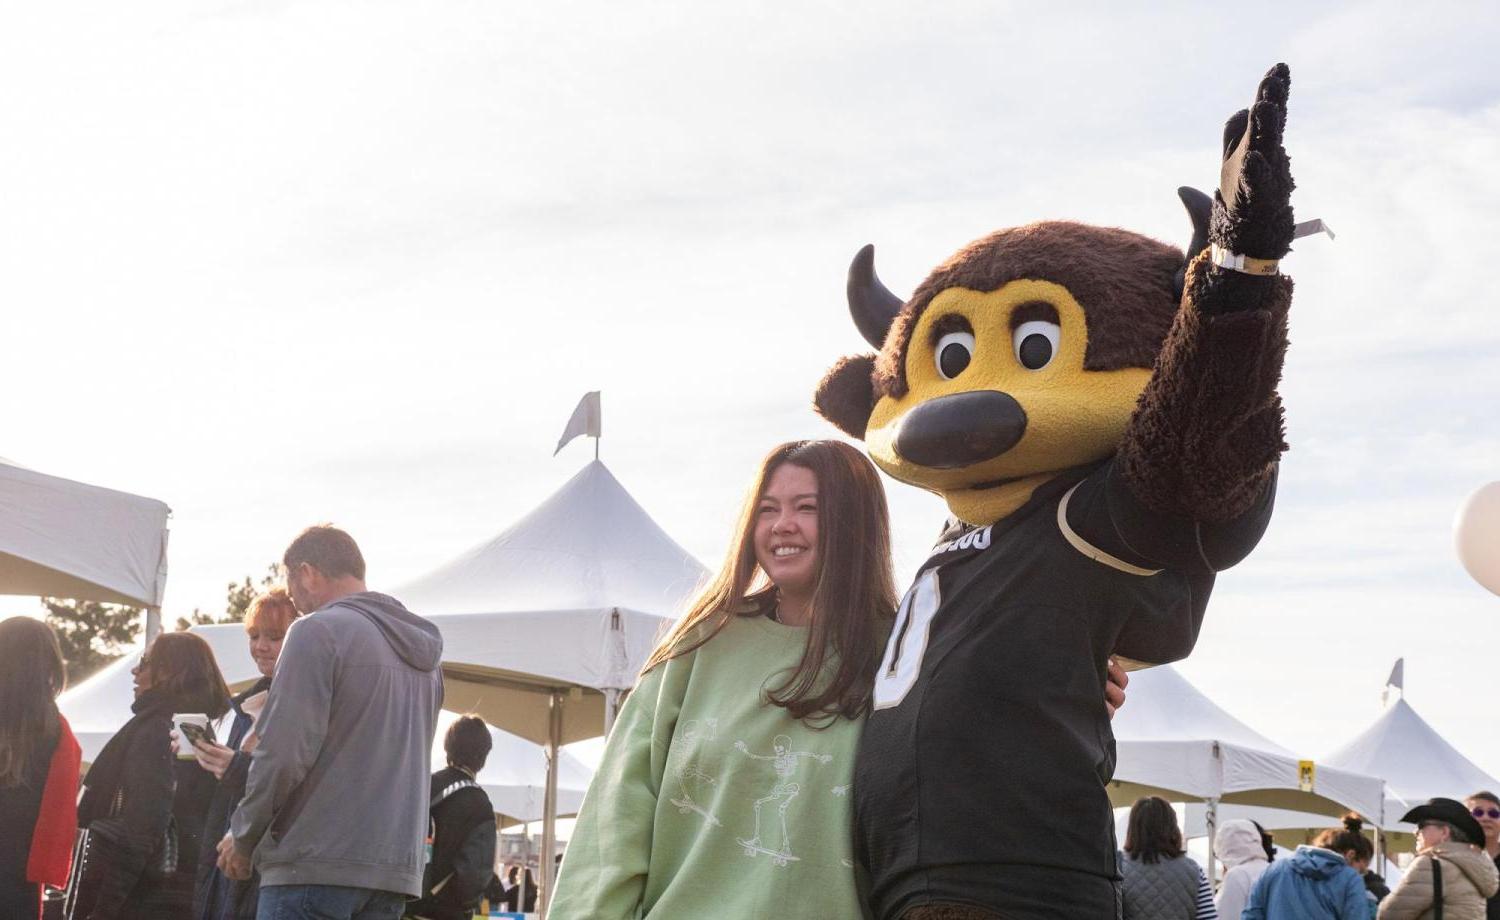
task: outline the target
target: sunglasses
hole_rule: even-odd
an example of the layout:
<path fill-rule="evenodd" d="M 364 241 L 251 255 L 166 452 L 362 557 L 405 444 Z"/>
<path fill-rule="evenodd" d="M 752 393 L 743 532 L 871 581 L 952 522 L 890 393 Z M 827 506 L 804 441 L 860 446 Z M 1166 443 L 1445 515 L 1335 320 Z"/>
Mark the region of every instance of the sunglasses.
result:
<path fill-rule="evenodd" d="M 1487 808 L 1475 807 L 1470 810 L 1473 817 L 1478 818 L 1488 817 L 1492 819 L 1500 819 L 1500 808 L 1492 807 Z"/>

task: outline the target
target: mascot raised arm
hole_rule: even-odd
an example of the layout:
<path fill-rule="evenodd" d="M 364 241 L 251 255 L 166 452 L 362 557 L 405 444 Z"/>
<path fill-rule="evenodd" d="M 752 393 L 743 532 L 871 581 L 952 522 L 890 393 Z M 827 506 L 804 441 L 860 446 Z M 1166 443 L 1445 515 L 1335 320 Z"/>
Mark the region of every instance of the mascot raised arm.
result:
<path fill-rule="evenodd" d="M 904 303 L 877 280 L 870 246 L 855 256 L 848 282 L 849 305 L 860 332 L 880 353 L 843 359 L 824 378 L 814 400 L 821 415 L 864 443 L 875 462 L 893 477 L 941 494 L 956 518 L 904 597 L 876 680 L 874 711 L 865 729 L 856 770 L 856 849 L 870 877 L 874 915 L 882 920 L 1113 919 L 1119 898 L 1113 816 L 1106 789 L 1114 771 L 1115 748 L 1104 701 L 1107 661 L 1112 654 L 1137 667 L 1182 659 L 1193 649 L 1216 574 L 1242 560 L 1259 541 L 1271 514 L 1283 437 L 1280 379 L 1293 283 L 1277 269 L 1294 237 L 1289 162 L 1282 144 L 1290 71 L 1278 64 L 1262 80 L 1252 107 L 1233 116 L 1225 126 L 1219 194 L 1179 190 L 1195 229 L 1187 252 L 1126 230 L 1050 221 L 998 231 L 967 246 L 936 268 Z"/>

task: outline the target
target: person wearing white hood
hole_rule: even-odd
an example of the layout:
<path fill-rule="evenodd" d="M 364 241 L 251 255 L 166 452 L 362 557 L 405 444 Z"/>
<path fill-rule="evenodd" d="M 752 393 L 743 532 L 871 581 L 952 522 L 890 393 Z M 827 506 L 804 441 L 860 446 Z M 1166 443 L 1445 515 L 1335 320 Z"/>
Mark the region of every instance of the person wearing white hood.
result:
<path fill-rule="evenodd" d="M 1230 920 L 1239 920 L 1253 886 L 1269 864 L 1259 830 L 1253 822 L 1247 819 L 1234 819 L 1223 822 L 1219 827 L 1214 840 L 1215 853 L 1225 867 L 1226 871 L 1215 900 L 1215 905 L 1220 917 Z"/>

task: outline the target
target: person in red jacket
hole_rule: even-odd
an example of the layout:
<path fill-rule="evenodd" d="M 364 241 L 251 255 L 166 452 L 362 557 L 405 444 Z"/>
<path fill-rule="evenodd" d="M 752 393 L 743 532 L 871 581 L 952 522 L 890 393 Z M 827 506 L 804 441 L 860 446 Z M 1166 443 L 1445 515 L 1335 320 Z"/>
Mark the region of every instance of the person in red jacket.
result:
<path fill-rule="evenodd" d="M 59 645 L 51 629 L 39 620 L 19 615 L 0 622 L 0 917 L 34 920 L 40 916 L 42 886 L 63 887 L 67 881 L 76 827 L 76 806 L 81 750 L 54 701 L 65 686 L 65 669 Z"/>

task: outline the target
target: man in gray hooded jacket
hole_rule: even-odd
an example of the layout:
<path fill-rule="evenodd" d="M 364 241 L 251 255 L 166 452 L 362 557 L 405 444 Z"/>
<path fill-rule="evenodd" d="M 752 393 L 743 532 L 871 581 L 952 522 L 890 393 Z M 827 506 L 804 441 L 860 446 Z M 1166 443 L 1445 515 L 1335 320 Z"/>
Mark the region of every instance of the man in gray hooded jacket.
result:
<path fill-rule="evenodd" d="M 443 693 L 440 668 L 442 641 L 438 629 L 391 597 L 365 589 L 365 563 L 352 537 L 337 528 L 316 525 L 299 534 L 284 554 L 289 594 L 302 616 L 288 630 L 257 732 L 245 794 L 220 845 L 220 868 L 231 877 L 247 877 L 252 857 L 262 876 L 258 916 L 289 920 L 314 917 L 359 920 L 396 920 L 407 897 L 420 894 L 429 806 L 430 749 Z"/>

